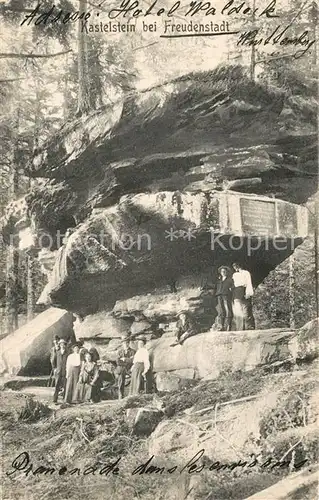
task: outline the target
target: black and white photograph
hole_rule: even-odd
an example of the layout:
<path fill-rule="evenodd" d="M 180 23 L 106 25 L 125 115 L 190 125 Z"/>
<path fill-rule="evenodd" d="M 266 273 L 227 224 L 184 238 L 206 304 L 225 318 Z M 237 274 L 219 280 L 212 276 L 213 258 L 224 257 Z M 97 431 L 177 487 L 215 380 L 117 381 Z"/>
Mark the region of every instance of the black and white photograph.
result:
<path fill-rule="evenodd" d="M 0 332 L 1 500 L 314 500 L 318 499 L 319 457 L 319 403 L 318 364 L 319 302 L 318 83 L 317 50 L 319 3 L 314 0 L 0 0 Z"/>

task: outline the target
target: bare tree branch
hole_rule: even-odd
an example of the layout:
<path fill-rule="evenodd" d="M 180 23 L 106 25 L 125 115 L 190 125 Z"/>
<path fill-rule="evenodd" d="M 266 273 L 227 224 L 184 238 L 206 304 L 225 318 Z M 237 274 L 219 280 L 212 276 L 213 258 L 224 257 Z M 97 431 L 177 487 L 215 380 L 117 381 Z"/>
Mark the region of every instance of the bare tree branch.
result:
<path fill-rule="evenodd" d="M 0 80 L 0 84 L 5 83 L 9 83 L 21 80 L 25 80 L 27 78 L 20 77 L 22 78 L 1 79 Z"/>
<path fill-rule="evenodd" d="M 66 51 L 63 51 L 51 54 L 35 54 L 29 53 L 31 54 L 15 53 L 0 53 L 0 58 L 14 58 L 25 59 L 29 58 L 33 59 L 38 58 L 51 58 L 66 54 L 73 51 L 70 49 Z"/>
<path fill-rule="evenodd" d="M 144 49 L 159 43 L 158 41 L 155 41 L 146 45 L 142 46 L 132 49 L 132 51 L 135 51 Z"/>
<path fill-rule="evenodd" d="M 31 13 L 35 10 L 33 9 L 21 8 L 14 6 L 8 6 L 0 5 L 0 11 L 4 12 L 5 11 L 13 12 L 26 13 Z"/>

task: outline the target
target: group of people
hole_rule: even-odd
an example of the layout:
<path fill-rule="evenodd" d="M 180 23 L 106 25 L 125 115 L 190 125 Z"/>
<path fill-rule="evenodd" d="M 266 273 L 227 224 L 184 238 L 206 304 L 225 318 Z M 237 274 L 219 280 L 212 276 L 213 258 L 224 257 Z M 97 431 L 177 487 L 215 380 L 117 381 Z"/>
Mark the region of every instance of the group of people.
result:
<path fill-rule="evenodd" d="M 98 400 L 98 384 L 99 372 L 97 362 L 99 359 L 99 354 L 95 348 L 85 348 L 82 343 L 76 342 L 69 348 L 65 339 L 60 339 L 57 335 L 54 339 L 50 357 L 52 372 L 53 383 L 55 388 L 54 392 L 53 401 L 56 403 L 61 392 L 63 394 L 63 398 L 66 403 L 93 401 Z"/>
<path fill-rule="evenodd" d="M 221 266 L 218 270 L 218 277 L 215 289 L 215 294 L 217 301 L 217 318 L 215 322 L 216 329 L 222 331 L 230 331 L 234 329 L 238 331 L 255 329 L 255 322 L 252 307 L 252 298 L 254 294 L 250 272 L 244 269 L 242 265 L 238 263 L 233 263 L 231 268 L 227 266 Z M 176 326 L 176 339 L 170 346 L 182 345 L 186 339 L 198 333 L 196 326 L 185 310 L 178 313 L 178 320 Z"/>
<path fill-rule="evenodd" d="M 252 309 L 252 298 L 254 294 L 250 272 L 244 269 L 240 263 L 232 263 L 233 272 L 228 266 L 221 266 L 218 270 L 219 275 L 216 290 L 216 295 L 218 303 L 218 309 L 217 326 L 219 330 L 232 330 L 233 318 L 235 323 L 235 329 L 238 331 L 255 329 L 255 322 Z"/>
<path fill-rule="evenodd" d="M 65 403 L 98 402 L 101 396 L 102 379 L 99 361 L 99 354 L 96 348 L 77 342 L 71 346 L 71 352 L 64 339 L 55 337 L 51 353 L 51 363 L 55 389 L 53 399 L 56 404 L 61 393 Z M 221 266 L 218 270 L 218 279 L 215 292 L 218 304 L 218 314 L 216 324 L 218 330 L 232 330 L 234 320 L 236 331 L 255 329 L 255 322 L 252 310 L 252 297 L 254 293 L 250 272 L 246 270 L 238 263 L 233 263 L 231 268 L 227 266 Z M 129 337 L 125 337 L 117 353 L 117 358 L 113 366 L 114 381 L 116 385 L 119 399 L 124 397 L 127 377 L 130 375 L 129 395 L 152 391 L 153 379 L 149 353 L 145 346 L 146 342 L 144 338 L 137 340 L 137 349 L 132 349 Z M 182 345 L 186 339 L 198 333 L 195 324 L 185 311 L 180 311 L 176 325 L 176 338 L 171 346 Z"/>
<path fill-rule="evenodd" d="M 62 396 L 64 403 L 70 404 L 90 402 L 97 402 L 101 399 L 102 378 L 102 371 L 100 367 L 100 357 L 97 349 L 80 342 L 76 342 L 69 348 L 66 341 L 56 336 L 53 341 L 50 357 L 54 390 L 53 400 L 57 405 L 59 396 Z M 130 340 L 126 336 L 123 340 L 120 348 L 117 352 L 117 358 L 114 369 L 114 379 L 117 386 L 119 400 L 124 398 L 127 375 L 131 376 L 129 395 L 135 395 L 142 391 L 150 392 L 152 387 L 152 379 L 151 366 L 149 354 L 145 346 L 145 338 L 137 340 L 137 348 L 136 352 L 130 345 Z"/>

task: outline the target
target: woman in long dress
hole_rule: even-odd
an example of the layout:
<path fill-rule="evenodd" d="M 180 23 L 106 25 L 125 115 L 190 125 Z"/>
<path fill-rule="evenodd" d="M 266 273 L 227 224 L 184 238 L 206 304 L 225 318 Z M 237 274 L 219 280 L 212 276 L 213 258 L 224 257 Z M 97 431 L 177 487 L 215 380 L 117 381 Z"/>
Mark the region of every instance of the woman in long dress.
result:
<path fill-rule="evenodd" d="M 68 356 L 66 366 L 66 385 L 64 401 L 70 404 L 76 402 L 77 394 L 77 384 L 79 379 L 81 364 L 80 355 L 79 351 L 80 351 L 79 345 L 75 344 L 73 347 L 73 352 Z"/>
<path fill-rule="evenodd" d="M 77 401 L 82 402 L 97 401 L 98 397 L 98 386 L 99 370 L 96 362 L 92 361 L 92 355 L 90 352 L 86 352 L 85 356 L 85 360 L 82 364 L 78 383 L 77 388 Z"/>
<path fill-rule="evenodd" d="M 146 342 L 145 338 L 138 341 L 138 348 L 134 356 L 133 361 L 133 365 L 131 371 L 131 380 L 129 392 L 129 395 L 136 395 L 140 393 L 144 388 L 145 392 L 151 392 L 151 373 L 150 360 L 148 351 L 145 346 Z"/>

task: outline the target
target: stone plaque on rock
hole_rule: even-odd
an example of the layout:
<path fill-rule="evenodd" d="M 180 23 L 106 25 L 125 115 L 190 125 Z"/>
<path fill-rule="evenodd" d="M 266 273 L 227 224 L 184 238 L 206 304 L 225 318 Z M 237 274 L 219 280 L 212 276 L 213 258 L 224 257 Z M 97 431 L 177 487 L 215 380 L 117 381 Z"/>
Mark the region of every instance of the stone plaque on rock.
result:
<path fill-rule="evenodd" d="M 241 198 L 240 201 L 240 206 L 243 232 L 254 235 L 274 236 L 276 233 L 276 211 L 275 202 L 269 201 L 260 201 L 255 199 Z"/>

